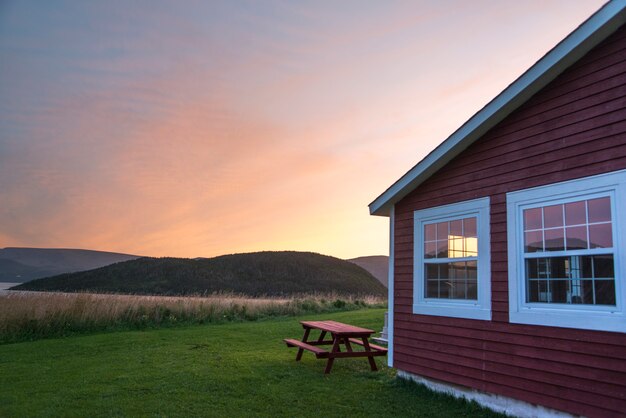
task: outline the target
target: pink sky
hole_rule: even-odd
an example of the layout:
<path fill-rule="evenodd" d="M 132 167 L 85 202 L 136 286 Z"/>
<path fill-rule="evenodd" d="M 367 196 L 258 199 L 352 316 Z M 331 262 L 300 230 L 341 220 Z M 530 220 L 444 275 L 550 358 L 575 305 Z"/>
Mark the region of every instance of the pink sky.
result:
<path fill-rule="evenodd" d="M 388 219 L 369 216 L 367 205 L 472 115 L 602 5 L 603 1 L 537 1 L 285 2 L 149 2 L 130 6 L 125 2 L 7 2 L 0 5 L 0 246 L 85 248 L 157 256 L 206 257 L 228 253 L 267 250 L 309 250 L 344 258 L 388 253 Z"/>

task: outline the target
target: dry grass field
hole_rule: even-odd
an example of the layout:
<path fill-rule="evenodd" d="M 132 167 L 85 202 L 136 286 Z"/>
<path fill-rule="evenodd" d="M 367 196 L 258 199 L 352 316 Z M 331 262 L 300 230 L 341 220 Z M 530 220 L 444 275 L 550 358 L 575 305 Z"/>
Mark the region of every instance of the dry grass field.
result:
<path fill-rule="evenodd" d="M 0 296 L 0 343 L 13 342 L 68 335 L 85 332 L 108 330 L 152 328 L 182 324 L 212 323 L 256 320 L 269 317 L 288 316 L 383 306 L 386 302 L 383 298 L 369 297 L 350 298 L 331 295 L 306 295 L 288 298 L 254 298 L 231 295 L 215 295 L 203 297 L 178 297 L 76 293 L 9 292 Z"/>

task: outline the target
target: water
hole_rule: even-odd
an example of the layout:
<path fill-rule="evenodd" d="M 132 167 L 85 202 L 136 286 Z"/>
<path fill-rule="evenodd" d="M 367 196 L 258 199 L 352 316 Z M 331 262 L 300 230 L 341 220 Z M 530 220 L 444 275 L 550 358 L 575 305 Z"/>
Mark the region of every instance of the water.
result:
<path fill-rule="evenodd" d="M 16 283 L 0 282 L 0 294 L 5 293 L 6 289 L 17 285 L 21 283 Z"/>

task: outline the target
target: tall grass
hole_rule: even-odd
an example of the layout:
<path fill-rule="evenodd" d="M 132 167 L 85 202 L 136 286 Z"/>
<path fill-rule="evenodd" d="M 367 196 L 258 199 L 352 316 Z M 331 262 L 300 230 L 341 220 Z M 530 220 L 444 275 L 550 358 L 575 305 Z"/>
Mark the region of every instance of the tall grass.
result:
<path fill-rule="evenodd" d="M 385 299 L 373 297 L 338 297 L 334 295 L 305 295 L 289 298 L 251 298 L 233 295 L 216 295 L 204 297 L 178 297 L 73 293 L 12 292 L 0 296 L 0 344 L 99 331 L 166 327 L 183 324 L 219 323 L 229 321 L 253 321 L 268 317 L 287 316 L 357 309 L 367 307 L 382 307 L 386 303 Z"/>

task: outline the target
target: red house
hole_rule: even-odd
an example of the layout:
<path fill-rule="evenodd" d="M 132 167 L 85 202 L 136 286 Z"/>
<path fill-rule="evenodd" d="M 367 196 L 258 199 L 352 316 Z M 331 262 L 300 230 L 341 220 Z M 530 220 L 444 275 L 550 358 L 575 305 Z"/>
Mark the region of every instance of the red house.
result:
<path fill-rule="evenodd" d="M 607 3 L 369 205 L 371 214 L 390 217 L 389 365 L 399 370 L 399 375 L 515 415 L 538 416 L 568 414 L 604 417 L 626 415 L 626 0 Z"/>

